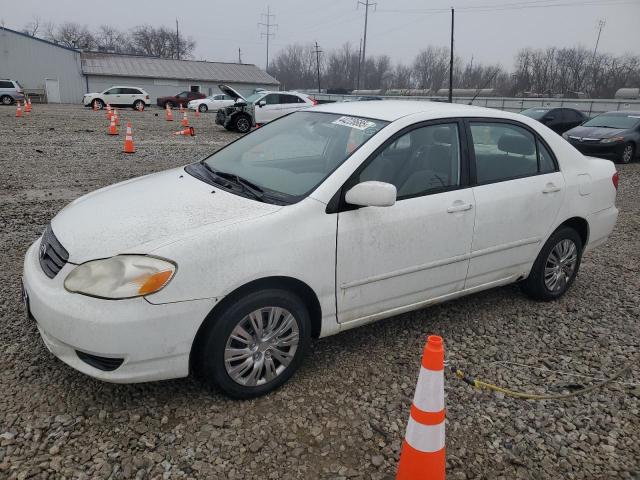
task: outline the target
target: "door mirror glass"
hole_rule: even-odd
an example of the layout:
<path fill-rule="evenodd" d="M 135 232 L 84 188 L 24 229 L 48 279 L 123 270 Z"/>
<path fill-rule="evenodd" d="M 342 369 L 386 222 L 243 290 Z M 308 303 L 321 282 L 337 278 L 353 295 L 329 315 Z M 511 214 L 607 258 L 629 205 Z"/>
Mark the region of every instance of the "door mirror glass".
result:
<path fill-rule="evenodd" d="M 261 100 L 258 102 L 258 106 L 261 108 L 266 105 L 266 101 L 265 100 Z"/>
<path fill-rule="evenodd" d="M 381 207 L 386 207 L 394 205 L 396 201 L 397 191 L 395 186 L 389 183 L 376 181 L 366 181 L 356 185 L 346 192 L 345 199 L 348 204 L 366 207 L 372 206 Z"/>

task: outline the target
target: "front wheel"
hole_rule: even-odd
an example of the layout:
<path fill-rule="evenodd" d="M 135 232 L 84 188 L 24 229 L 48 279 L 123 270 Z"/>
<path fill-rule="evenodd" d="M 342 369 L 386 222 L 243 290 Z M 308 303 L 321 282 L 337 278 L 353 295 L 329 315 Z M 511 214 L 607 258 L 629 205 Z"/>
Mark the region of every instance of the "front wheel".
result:
<path fill-rule="evenodd" d="M 583 247 L 581 238 L 575 230 L 569 227 L 561 227 L 555 231 L 544 245 L 537 258 L 527 279 L 522 282 L 522 288 L 526 294 L 537 300 L 547 301 L 554 300 L 562 296 L 570 287 L 576 278 L 580 265 Z"/>
<path fill-rule="evenodd" d="M 144 101 L 140 100 L 136 100 L 133 104 L 133 109 L 139 111 L 144 111 L 145 105 Z"/>
<path fill-rule="evenodd" d="M 235 130 L 240 133 L 246 133 L 250 131 L 251 127 L 251 123 L 249 119 L 246 115 L 238 115 L 232 122 Z"/>
<path fill-rule="evenodd" d="M 626 164 L 630 163 L 633 159 L 635 154 L 635 149 L 633 144 L 631 143 L 627 143 L 623 148 L 620 158 L 621 163 Z"/>
<path fill-rule="evenodd" d="M 201 104 L 198 106 L 198 110 L 202 113 L 206 113 L 208 110 L 208 108 L 206 104 Z"/>
<path fill-rule="evenodd" d="M 100 110 L 104 108 L 104 103 L 102 100 L 98 99 L 94 99 L 92 102 L 92 107 L 98 110 Z"/>
<path fill-rule="evenodd" d="M 197 344 L 195 366 L 199 374 L 208 382 L 216 385 L 231 397 L 246 399 L 260 396 L 272 391 L 287 381 L 299 367 L 309 346 L 311 326 L 309 314 L 305 304 L 295 295 L 285 290 L 271 289 L 251 293 L 240 298 L 207 321 Z"/>

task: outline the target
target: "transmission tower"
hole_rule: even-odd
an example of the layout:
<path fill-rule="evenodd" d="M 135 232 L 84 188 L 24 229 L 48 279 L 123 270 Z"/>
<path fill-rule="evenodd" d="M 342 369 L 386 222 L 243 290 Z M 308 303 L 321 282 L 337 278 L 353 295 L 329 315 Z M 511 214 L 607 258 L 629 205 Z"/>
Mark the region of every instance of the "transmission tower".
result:
<path fill-rule="evenodd" d="M 262 21 L 258 23 L 258 26 L 264 28 L 264 30 L 260 32 L 262 38 L 266 38 L 266 65 L 265 69 L 268 70 L 269 60 L 269 45 L 270 37 L 274 36 L 278 25 L 272 22 L 275 18 L 275 14 L 270 14 L 270 8 L 268 5 L 266 14 L 261 14 L 261 19 Z"/>

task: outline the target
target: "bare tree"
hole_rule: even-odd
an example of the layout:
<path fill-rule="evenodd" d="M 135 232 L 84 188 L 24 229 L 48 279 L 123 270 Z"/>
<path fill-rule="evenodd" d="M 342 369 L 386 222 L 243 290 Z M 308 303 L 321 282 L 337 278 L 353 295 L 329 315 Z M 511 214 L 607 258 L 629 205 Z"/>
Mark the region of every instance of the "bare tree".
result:
<path fill-rule="evenodd" d="M 41 21 L 39 16 L 33 15 L 31 21 L 25 24 L 22 30 L 22 32 L 26 34 L 31 36 L 36 37 L 38 33 Z"/>
<path fill-rule="evenodd" d="M 94 36 L 87 27 L 74 22 L 66 22 L 56 27 L 50 25 L 46 34 L 47 39 L 61 45 L 73 48 L 87 49 L 91 49 L 95 48 L 96 44 Z"/>
<path fill-rule="evenodd" d="M 129 41 L 127 33 L 121 31 L 114 27 L 107 25 L 102 25 L 95 35 L 96 46 L 98 50 L 103 51 L 122 53 L 126 53 L 129 48 Z"/>

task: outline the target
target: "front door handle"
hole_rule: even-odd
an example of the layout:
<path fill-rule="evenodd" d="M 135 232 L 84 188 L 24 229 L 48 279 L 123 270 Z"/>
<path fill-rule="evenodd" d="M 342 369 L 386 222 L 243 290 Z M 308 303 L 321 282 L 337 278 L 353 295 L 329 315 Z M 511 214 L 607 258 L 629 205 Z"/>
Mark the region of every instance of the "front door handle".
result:
<path fill-rule="evenodd" d="M 552 183 L 548 183 L 542 191 L 543 194 L 552 193 L 557 192 L 561 190 L 561 188 Z"/>
<path fill-rule="evenodd" d="M 449 213 L 453 213 L 465 211 L 470 210 L 473 206 L 473 205 L 469 203 L 456 202 L 446 210 Z"/>

